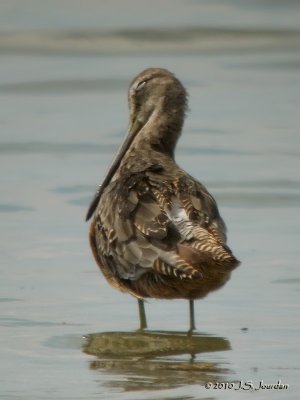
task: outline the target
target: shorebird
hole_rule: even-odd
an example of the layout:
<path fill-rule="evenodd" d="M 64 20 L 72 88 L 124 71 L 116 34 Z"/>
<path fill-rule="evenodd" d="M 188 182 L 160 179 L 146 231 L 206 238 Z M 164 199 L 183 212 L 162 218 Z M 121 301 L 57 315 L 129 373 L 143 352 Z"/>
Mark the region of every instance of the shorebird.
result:
<path fill-rule="evenodd" d="M 190 331 L 195 330 L 194 301 L 223 286 L 228 280 L 232 271 L 239 263 L 226 244 L 226 227 L 213 197 L 204 186 L 179 167 L 174 160 L 174 150 L 181 133 L 187 107 L 187 92 L 178 79 L 169 70 L 158 68 L 150 68 L 143 71 L 133 79 L 129 87 L 128 96 L 130 120 L 127 134 L 103 182 L 99 187 L 87 213 L 86 221 L 94 215 L 89 234 L 91 248 L 96 261 L 109 284 L 122 291 L 130 293 L 138 299 L 141 330 L 147 327 L 144 298 L 175 299 L 181 298 L 189 300 L 190 320 Z"/>

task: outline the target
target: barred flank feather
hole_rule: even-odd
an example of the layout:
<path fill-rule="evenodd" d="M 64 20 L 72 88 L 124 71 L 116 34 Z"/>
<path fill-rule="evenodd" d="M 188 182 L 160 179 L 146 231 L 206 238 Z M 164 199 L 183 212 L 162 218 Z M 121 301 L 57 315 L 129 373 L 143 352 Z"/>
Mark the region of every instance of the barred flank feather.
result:
<path fill-rule="evenodd" d="M 158 272 L 164 275 L 174 276 L 183 279 L 187 278 L 192 279 L 199 279 L 203 276 L 202 275 L 199 271 L 192 266 L 182 262 L 182 264 L 177 264 L 176 266 L 172 266 L 159 258 L 157 259 L 156 259 L 153 265 L 153 269 Z"/>

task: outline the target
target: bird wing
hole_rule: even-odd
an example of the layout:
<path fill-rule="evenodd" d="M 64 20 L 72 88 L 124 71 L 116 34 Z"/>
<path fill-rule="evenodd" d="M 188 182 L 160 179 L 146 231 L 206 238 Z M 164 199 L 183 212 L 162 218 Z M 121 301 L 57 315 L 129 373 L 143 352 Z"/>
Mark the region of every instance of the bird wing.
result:
<path fill-rule="evenodd" d="M 219 214 L 215 201 L 203 186 L 185 174 L 171 181 L 154 172 L 150 172 L 131 176 L 129 180 L 120 182 L 115 182 L 107 192 L 103 194 L 99 226 L 102 231 L 102 240 L 98 240 L 98 245 L 102 253 L 109 260 L 113 259 L 112 266 L 121 278 L 135 280 L 148 270 L 154 270 L 161 274 L 177 276 L 181 278 L 202 278 L 201 264 L 209 264 L 231 266 L 236 261 L 225 243 L 225 226 Z"/>

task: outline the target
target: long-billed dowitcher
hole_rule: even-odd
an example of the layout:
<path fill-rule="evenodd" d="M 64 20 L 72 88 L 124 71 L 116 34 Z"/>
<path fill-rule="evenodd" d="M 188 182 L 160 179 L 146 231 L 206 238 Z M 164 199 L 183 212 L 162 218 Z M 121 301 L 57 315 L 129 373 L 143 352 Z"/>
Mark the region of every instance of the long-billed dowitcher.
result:
<path fill-rule="evenodd" d="M 211 291 L 219 288 L 227 282 L 233 269 L 239 264 L 226 244 L 226 229 L 214 199 L 204 186 L 179 167 L 174 160 L 174 152 L 177 141 L 181 133 L 187 106 L 187 94 L 185 88 L 173 74 L 167 70 L 158 68 L 149 68 L 140 73 L 131 83 L 128 94 L 130 121 L 127 135 L 114 160 L 87 213 L 87 220 L 94 214 L 90 230 L 90 243 L 95 259 L 109 284 L 138 298 L 141 328 L 147 327 L 143 299 L 148 298 L 172 299 L 179 298 L 188 299 L 190 306 L 190 330 L 195 329 L 194 312 L 194 299 L 203 298 Z"/>

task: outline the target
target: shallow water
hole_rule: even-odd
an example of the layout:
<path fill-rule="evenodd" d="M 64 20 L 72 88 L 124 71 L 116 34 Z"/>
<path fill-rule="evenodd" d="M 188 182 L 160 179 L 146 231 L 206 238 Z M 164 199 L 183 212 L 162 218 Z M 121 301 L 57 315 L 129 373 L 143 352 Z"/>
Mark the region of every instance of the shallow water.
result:
<path fill-rule="evenodd" d="M 300 201 L 299 156 L 300 56 L 299 1 L 226 1 L 175 1 L 165 1 L 160 14 L 144 2 L 128 1 L 122 12 L 115 13 L 116 2 L 74 1 L 44 3 L 28 0 L 0 4 L 0 178 L 1 182 L 0 213 L 1 292 L 0 297 L 0 397 L 7 399 L 208 399 L 253 398 L 252 390 L 204 389 L 207 382 L 244 382 L 275 384 L 279 381 L 290 386 L 287 390 L 259 389 L 259 399 L 298 399 L 300 364 L 299 307 L 300 283 L 299 265 Z M 177 162 L 207 186 L 216 198 L 229 230 L 229 243 L 242 264 L 232 275 L 231 281 L 221 290 L 196 303 L 197 333 L 191 338 L 185 335 L 188 325 L 188 304 L 184 301 L 149 301 L 146 306 L 150 332 L 137 334 L 137 301 L 110 288 L 99 273 L 90 253 L 87 239 L 88 225 L 83 222 L 87 206 L 126 130 L 128 116 L 126 94 L 128 83 L 141 69 L 152 65 L 170 68 L 188 88 L 190 110 L 177 151 Z M 134 14 L 129 8 L 136 5 Z"/>

